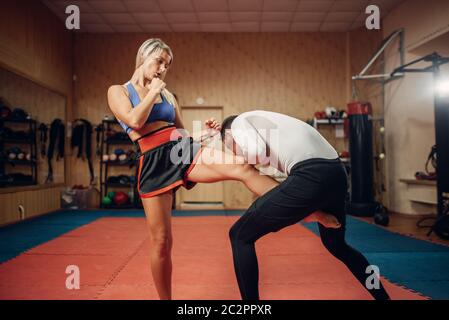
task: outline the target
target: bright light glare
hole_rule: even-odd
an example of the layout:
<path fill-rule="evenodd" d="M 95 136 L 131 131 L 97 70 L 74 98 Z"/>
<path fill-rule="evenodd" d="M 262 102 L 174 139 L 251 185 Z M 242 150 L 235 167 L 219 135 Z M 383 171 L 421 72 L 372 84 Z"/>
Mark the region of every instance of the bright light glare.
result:
<path fill-rule="evenodd" d="M 449 97 L 449 80 L 445 79 L 437 82 L 435 87 L 436 91 L 437 94 L 442 97 Z"/>

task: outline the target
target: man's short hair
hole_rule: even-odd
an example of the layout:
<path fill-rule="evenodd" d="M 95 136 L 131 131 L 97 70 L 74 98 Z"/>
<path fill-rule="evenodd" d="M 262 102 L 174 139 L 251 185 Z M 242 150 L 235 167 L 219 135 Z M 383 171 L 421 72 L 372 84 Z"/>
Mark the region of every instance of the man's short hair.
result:
<path fill-rule="evenodd" d="M 224 119 L 224 120 L 222 123 L 220 132 L 222 140 L 224 141 L 225 137 L 225 134 L 226 130 L 230 129 L 232 124 L 232 123 L 238 115 L 231 115 Z"/>

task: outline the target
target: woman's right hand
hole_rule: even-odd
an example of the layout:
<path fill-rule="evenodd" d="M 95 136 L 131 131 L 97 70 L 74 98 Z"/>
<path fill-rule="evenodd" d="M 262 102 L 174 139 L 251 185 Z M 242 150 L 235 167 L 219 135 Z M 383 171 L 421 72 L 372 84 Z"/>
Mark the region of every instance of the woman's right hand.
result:
<path fill-rule="evenodd" d="M 149 91 L 149 92 L 153 90 L 154 91 L 159 94 L 160 94 L 163 89 L 165 88 L 166 84 L 164 81 L 159 78 L 155 77 L 154 77 L 149 84 L 146 85 L 146 86 Z"/>
<path fill-rule="evenodd" d="M 205 121 L 205 125 L 207 129 L 212 129 L 218 131 L 220 131 L 221 127 L 220 123 L 214 118 L 210 118 Z"/>

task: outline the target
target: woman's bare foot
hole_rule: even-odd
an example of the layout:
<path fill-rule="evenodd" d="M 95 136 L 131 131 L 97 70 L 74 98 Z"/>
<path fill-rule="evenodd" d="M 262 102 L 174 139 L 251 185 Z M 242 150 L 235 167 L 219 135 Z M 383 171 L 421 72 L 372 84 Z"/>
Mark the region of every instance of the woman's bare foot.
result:
<path fill-rule="evenodd" d="M 332 228 L 337 229 L 341 227 L 341 225 L 335 216 L 325 213 L 321 211 L 315 211 L 305 218 L 305 219 L 302 220 L 307 223 L 312 222 L 318 222 L 327 228 Z"/>

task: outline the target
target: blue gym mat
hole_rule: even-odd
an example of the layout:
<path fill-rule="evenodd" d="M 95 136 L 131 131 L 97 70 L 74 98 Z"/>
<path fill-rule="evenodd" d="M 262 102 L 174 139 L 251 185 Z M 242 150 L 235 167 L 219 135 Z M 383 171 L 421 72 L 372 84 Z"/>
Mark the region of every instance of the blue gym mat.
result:
<path fill-rule="evenodd" d="M 449 299 L 449 246 L 432 243 L 393 233 L 375 225 L 348 216 L 346 238 L 348 243 L 363 253 L 372 264 L 379 266 L 381 275 L 393 282 L 419 292 L 434 299 Z M 143 210 L 81 210 L 77 211 L 59 211 L 8 226 L 0 228 L 0 263 L 5 262 L 34 247 L 58 237 L 63 234 L 103 217 L 144 217 Z M 172 216 L 240 216 L 244 211 L 236 210 L 198 211 L 193 210 L 175 211 Z M 303 225 L 319 236 L 317 224 L 312 223 Z"/>
<path fill-rule="evenodd" d="M 421 293 L 433 299 L 449 299 L 449 246 L 442 245 L 412 238 L 391 232 L 373 224 L 348 216 L 346 237 L 347 243 L 354 247 L 365 255 L 371 264 L 376 265 L 380 268 L 380 274 L 395 284 L 401 285 Z M 318 226 L 313 223 L 303 225 L 319 236 Z"/>

